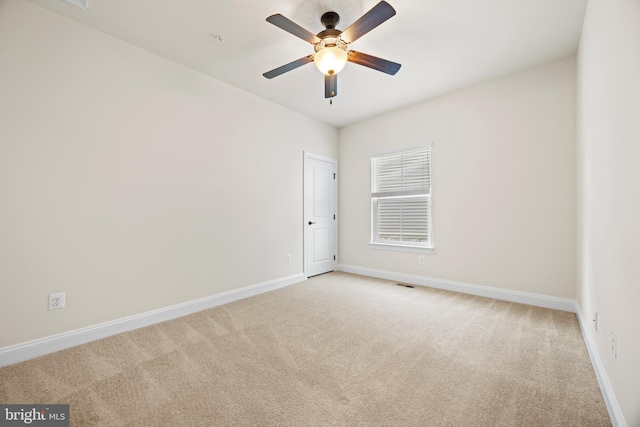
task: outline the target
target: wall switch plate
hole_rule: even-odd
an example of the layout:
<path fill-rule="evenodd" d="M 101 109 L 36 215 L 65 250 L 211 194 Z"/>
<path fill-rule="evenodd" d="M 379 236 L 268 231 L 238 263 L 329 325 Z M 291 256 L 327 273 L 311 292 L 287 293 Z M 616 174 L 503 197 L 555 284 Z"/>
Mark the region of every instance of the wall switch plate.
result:
<path fill-rule="evenodd" d="M 49 300 L 48 309 L 50 310 L 61 309 L 65 307 L 65 293 L 57 293 L 53 294 L 49 294 Z"/>

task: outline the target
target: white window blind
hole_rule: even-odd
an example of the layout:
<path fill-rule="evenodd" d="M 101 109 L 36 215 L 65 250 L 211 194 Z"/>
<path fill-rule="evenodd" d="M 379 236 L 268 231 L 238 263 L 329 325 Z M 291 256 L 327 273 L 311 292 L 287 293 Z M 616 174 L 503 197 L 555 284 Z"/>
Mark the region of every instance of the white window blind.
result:
<path fill-rule="evenodd" d="M 431 222 L 430 213 L 431 181 L 430 177 L 431 161 L 431 147 L 426 147 L 414 149 L 371 157 L 372 236 L 372 243 L 419 247 L 431 247 Z"/>

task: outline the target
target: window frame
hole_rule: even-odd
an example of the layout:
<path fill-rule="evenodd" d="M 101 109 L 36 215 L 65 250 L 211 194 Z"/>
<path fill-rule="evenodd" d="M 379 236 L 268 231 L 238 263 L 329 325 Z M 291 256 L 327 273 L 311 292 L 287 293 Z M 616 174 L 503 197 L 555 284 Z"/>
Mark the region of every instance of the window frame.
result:
<path fill-rule="evenodd" d="M 413 194 L 381 196 L 373 193 L 373 188 L 371 188 L 371 200 L 370 204 L 371 216 L 370 220 L 371 228 L 369 247 L 373 249 L 417 253 L 421 253 L 432 254 L 434 249 L 433 238 L 432 215 L 432 193 L 431 189 L 432 167 L 432 143 L 380 153 L 370 155 L 370 187 L 374 179 L 372 161 L 375 158 L 404 153 L 421 149 L 425 149 L 429 150 L 429 187 L 421 191 L 417 194 L 413 190 Z M 400 199 L 415 199 L 417 198 L 425 198 L 428 204 L 427 213 L 427 225 L 428 241 L 424 243 L 398 242 L 381 241 L 377 240 L 378 236 L 378 207 L 377 203 L 381 200 Z"/>

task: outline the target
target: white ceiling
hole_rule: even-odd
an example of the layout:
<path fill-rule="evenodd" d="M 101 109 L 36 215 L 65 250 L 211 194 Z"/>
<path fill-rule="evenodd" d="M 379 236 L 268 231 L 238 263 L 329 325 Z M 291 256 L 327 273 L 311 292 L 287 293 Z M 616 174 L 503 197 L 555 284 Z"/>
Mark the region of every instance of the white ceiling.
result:
<path fill-rule="evenodd" d="M 28 0 L 36 4 L 280 105 L 338 127 L 427 99 L 495 77 L 573 54 L 577 49 L 587 0 L 388 0 L 398 14 L 350 45 L 351 49 L 401 63 L 403 68 L 393 77 L 350 62 L 338 76 L 338 95 L 331 106 L 324 96 L 324 78 L 311 63 L 269 81 L 261 73 L 313 53 L 313 46 L 265 21 L 266 16 L 280 13 L 314 33 L 321 31 L 320 17 L 326 10 L 340 13 L 341 21 L 337 28 L 343 30 L 376 4 L 379 0 L 232 0 L 90 0 L 88 9 L 82 9 L 62 0 Z M 217 34 L 225 38 L 223 44 L 215 40 Z"/>

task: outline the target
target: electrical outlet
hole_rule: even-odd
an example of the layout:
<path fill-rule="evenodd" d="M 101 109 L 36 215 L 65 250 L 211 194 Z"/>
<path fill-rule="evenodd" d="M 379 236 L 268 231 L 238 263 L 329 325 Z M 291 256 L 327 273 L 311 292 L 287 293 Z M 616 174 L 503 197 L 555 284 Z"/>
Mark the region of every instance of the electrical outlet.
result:
<path fill-rule="evenodd" d="M 291 255 L 292 254 L 287 254 L 286 257 L 286 261 L 287 263 L 291 263 L 292 260 Z"/>
<path fill-rule="evenodd" d="M 611 331 L 611 350 L 614 356 L 614 358 L 617 358 L 617 336 L 614 331 Z"/>
<path fill-rule="evenodd" d="M 48 307 L 49 310 L 61 309 L 65 307 L 65 293 L 56 293 L 54 294 L 49 294 Z"/>
<path fill-rule="evenodd" d="M 418 256 L 418 263 L 421 264 L 425 264 L 425 256 Z"/>
<path fill-rule="evenodd" d="M 593 319 L 595 331 L 598 331 L 598 314 L 599 313 L 595 312 L 594 319 Z"/>

